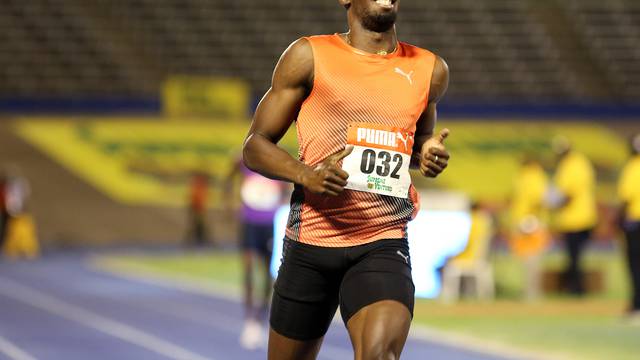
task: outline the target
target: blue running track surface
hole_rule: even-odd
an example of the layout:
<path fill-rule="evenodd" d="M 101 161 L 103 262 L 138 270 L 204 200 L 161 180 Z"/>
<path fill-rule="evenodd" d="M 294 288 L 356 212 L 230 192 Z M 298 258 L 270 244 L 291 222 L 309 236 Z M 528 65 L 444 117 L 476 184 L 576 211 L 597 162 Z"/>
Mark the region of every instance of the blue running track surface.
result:
<path fill-rule="evenodd" d="M 147 359 L 222 360 L 241 360 L 266 359 L 265 347 L 252 351 L 243 349 L 238 342 L 243 323 L 242 305 L 228 296 L 202 293 L 121 277 L 94 269 L 88 265 L 88 255 L 52 255 L 32 262 L 0 262 L 0 359 L 23 360 L 44 359 L 59 360 L 142 360 Z M 422 337 L 409 337 L 402 356 L 403 360 L 443 359 L 452 360 L 496 360 L 509 358 L 475 351 Z M 346 331 L 341 322 L 335 322 L 326 337 L 319 358 L 323 360 L 353 359 L 353 355 Z"/>

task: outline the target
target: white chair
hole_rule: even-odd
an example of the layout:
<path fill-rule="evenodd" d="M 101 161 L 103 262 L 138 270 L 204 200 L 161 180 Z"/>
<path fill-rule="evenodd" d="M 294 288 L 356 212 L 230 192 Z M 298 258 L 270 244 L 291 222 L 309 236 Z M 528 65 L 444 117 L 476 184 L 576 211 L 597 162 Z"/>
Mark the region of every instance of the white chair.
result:
<path fill-rule="evenodd" d="M 441 300 L 445 303 L 451 303 L 459 299 L 462 281 L 463 278 L 468 278 L 473 280 L 473 288 L 476 298 L 483 300 L 489 300 L 494 298 L 495 294 L 494 276 L 492 266 L 489 261 L 489 252 L 493 230 L 492 218 L 485 212 L 476 209 L 472 214 L 472 222 L 471 229 L 467 246 L 464 251 L 449 261 L 443 270 Z"/>

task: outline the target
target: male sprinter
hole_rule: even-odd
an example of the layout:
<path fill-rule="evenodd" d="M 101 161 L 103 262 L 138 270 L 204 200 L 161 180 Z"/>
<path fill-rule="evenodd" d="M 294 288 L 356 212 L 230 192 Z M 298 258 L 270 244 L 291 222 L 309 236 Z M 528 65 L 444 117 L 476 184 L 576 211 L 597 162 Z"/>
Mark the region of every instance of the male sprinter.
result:
<path fill-rule="evenodd" d="M 349 33 L 309 37 L 297 40 L 285 51 L 275 68 L 271 87 L 259 105 L 244 145 L 244 161 L 249 168 L 266 176 L 295 183 L 283 252 L 283 259 L 275 285 L 271 313 L 268 358 L 282 360 L 315 359 L 338 305 L 350 335 L 356 359 L 398 359 L 409 331 L 414 302 L 414 287 L 411 277 L 406 227 L 418 210 L 418 198 L 409 174 L 409 167 L 419 168 L 422 175 L 435 178 L 447 165 L 449 156 L 443 145 L 448 129 L 433 136 L 436 114 L 436 104 L 448 87 L 448 70 L 444 61 L 430 52 L 398 41 L 394 26 L 399 0 L 338 0 L 347 9 Z M 276 145 L 294 120 L 296 121 L 299 145 L 299 161 Z"/>

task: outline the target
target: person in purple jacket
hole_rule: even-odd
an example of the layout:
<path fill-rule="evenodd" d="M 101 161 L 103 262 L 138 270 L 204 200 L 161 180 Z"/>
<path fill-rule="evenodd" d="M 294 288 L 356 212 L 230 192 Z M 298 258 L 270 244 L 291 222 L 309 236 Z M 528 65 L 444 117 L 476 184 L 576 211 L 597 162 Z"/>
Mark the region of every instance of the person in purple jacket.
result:
<path fill-rule="evenodd" d="M 269 270 L 271 260 L 274 228 L 273 223 L 276 211 L 283 203 L 286 188 L 284 183 L 266 178 L 246 168 L 242 162 L 237 161 L 228 177 L 229 189 L 237 177 L 241 178 L 240 190 L 241 207 L 239 217 L 241 228 L 241 244 L 244 273 L 244 289 L 245 325 L 239 341 L 242 346 L 249 349 L 255 349 L 261 345 L 266 335 L 261 324 L 266 318 L 272 285 L 272 280 Z M 264 270 L 265 288 L 259 297 L 254 295 L 256 288 L 254 280 L 254 267 L 257 262 Z M 228 200 L 235 193 L 227 191 Z"/>

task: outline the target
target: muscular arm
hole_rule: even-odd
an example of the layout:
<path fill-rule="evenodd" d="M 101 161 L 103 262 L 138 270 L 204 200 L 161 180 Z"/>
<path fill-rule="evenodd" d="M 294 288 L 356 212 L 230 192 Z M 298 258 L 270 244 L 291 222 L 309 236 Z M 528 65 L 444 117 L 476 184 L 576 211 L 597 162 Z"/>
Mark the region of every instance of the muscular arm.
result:
<path fill-rule="evenodd" d="M 422 154 L 422 148 L 426 141 L 432 137 L 437 119 L 437 104 L 446 92 L 449 82 L 449 70 L 447 64 L 439 55 L 436 60 L 431 81 L 427 108 L 425 109 L 417 123 L 417 127 L 414 137 L 414 141 L 413 154 L 411 164 L 411 168 L 415 169 L 419 168 Z"/>
<path fill-rule="evenodd" d="M 292 44 L 283 54 L 275 68 L 272 80 L 272 85 L 258 105 L 254 118 L 243 148 L 243 161 L 248 168 L 269 178 L 302 184 L 302 177 L 308 167 L 294 158 L 281 148 L 277 144 L 287 131 L 299 112 L 301 104 L 308 95 L 312 86 L 313 78 L 313 53 L 307 40 L 301 39 Z"/>
<path fill-rule="evenodd" d="M 250 169 L 272 179 L 283 180 L 304 186 L 308 190 L 314 193 L 336 196 L 342 192 L 347 184 L 348 173 L 336 166 L 338 161 L 346 156 L 352 151 L 352 147 L 330 156 L 313 168 L 295 159 L 284 150 L 277 146 L 278 141 L 282 138 L 298 114 L 302 104 L 310 92 L 313 82 L 313 53 L 310 45 L 306 39 L 300 39 L 292 44 L 284 53 L 276 66 L 272 81 L 272 85 L 258 106 L 250 129 L 243 148 L 243 157 L 245 165 Z"/>

